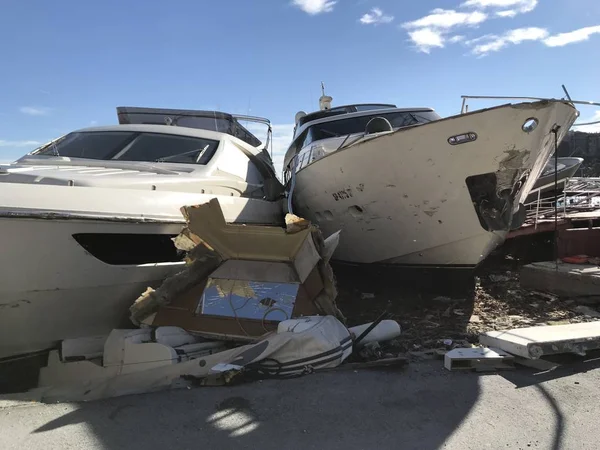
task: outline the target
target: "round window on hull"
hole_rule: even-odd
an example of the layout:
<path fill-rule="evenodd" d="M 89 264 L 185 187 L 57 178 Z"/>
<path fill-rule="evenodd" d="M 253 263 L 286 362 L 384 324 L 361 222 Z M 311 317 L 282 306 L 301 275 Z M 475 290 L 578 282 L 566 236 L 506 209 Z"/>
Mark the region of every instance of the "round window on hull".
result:
<path fill-rule="evenodd" d="M 534 118 L 529 118 L 523 123 L 522 128 L 522 130 L 527 133 L 534 131 L 537 127 L 539 123 L 538 119 Z"/>

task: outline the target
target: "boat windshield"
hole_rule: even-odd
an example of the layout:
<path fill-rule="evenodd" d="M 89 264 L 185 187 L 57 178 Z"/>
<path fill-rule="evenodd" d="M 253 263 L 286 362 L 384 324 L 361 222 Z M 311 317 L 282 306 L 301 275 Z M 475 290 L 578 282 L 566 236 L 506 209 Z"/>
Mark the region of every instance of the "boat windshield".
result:
<path fill-rule="evenodd" d="M 347 118 L 342 118 L 309 126 L 298 141 L 300 143 L 299 148 L 303 148 L 313 142 L 324 139 L 360 133 L 364 133 L 368 122 L 375 117 L 382 117 L 386 118 L 394 129 L 425 123 L 440 119 L 439 115 L 433 111 L 427 110 L 421 111 L 400 111 L 376 114 Z"/>
<path fill-rule="evenodd" d="M 58 140 L 45 145 L 32 153 L 34 155 L 59 156 L 100 160 L 140 161 L 149 162 L 165 162 L 207 165 L 217 148 L 220 141 L 202 138 L 168 134 L 124 131 L 91 131 L 89 132 L 74 132 L 66 135 Z"/>

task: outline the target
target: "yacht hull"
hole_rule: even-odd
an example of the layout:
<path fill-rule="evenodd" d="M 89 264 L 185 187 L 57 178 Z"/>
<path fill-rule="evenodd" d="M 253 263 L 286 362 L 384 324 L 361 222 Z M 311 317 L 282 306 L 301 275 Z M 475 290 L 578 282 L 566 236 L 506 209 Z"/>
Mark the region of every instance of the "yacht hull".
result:
<path fill-rule="evenodd" d="M 354 263 L 378 263 L 413 266 L 458 267 L 475 267 L 503 242 L 511 226 L 515 226 L 512 217 L 531 190 L 555 145 L 553 129 L 558 124 L 557 138 L 559 142 L 576 118 L 576 109 L 564 103 L 544 101 L 497 107 L 456 116 L 429 123 L 371 137 L 329 153 L 297 171 L 293 198 L 294 212 L 317 223 L 326 235 L 341 230 L 340 242 L 333 259 Z M 486 210 L 486 200 L 480 195 L 484 185 L 481 180 L 493 180 L 494 196 L 501 193 L 504 209 Z M 467 133 L 476 138 L 460 144 L 450 145 L 451 137 Z M 533 116 L 539 123 L 533 131 L 523 131 L 523 125 Z"/>
<path fill-rule="evenodd" d="M 0 218 L 0 233 L 3 251 L 0 257 L 2 271 L 0 277 L 0 358 L 49 348 L 57 341 L 68 338 L 107 334 L 112 329 L 127 324 L 127 312 L 130 305 L 148 286 L 157 286 L 166 277 L 182 268 L 183 262 L 171 262 L 153 264 L 117 265 L 108 264 L 94 257 L 73 238 L 74 234 L 85 233 L 165 234 L 176 235 L 181 229 L 181 224 L 144 224 L 92 221 Z"/>
<path fill-rule="evenodd" d="M 131 326 L 128 317 L 129 307 L 146 288 L 159 286 L 165 278 L 181 270 L 185 265 L 169 241 L 183 229 L 184 221 L 178 210 L 182 205 L 203 203 L 214 196 L 115 190 L 97 188 L 45 187 L 4 183 L 0 195 L 0 240 L 2 251 L 0 257 L 0 359 L 50 348 L 63 339 L 107 334 L 114 328 Z M 236 197 L 224 197 L 222 205 L 227 222 L 235 222 L 274 223 L 282 219 L 281 204 Z M 85 210 L 92 205 L 96 208 L 94 213 Z M 132 263 L 132 257 L 146 260 Z M 140 245 L 140 240 L 151 243 L 146 246 Z M 85 242 L 80 236 L 92 237 Z M 14 201 L 20 208 L 10 206 Z M 157 246 L 151 245 L 156 237 Z"/>

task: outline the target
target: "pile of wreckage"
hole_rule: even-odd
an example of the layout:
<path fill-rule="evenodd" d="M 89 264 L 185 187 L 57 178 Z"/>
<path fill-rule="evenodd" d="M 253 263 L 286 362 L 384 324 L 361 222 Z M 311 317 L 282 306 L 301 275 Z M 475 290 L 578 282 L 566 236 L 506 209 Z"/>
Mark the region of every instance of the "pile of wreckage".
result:
<path fill-rule="evenodd" d="M 27 392 L 27 398 L 42 402 L 83 401 L 176 388 L 225 385 L 262 378 L 288 378 L 340 366 L 348 368 L 402 366 L 409 360 L 402 353 L 381 351 L 380 342 L 394 343 L 401 334 L 400 323 L 387 319 L 387 310 L 373 322 L 348 328 L 346 319 L 336 304 L 337 290 L 335 277 L 329 262 L 339 242 L 339 231 L 324 239 L 318 227 L 292 214 L 285 216 L 285 227 L 227 223 L 217 198 L 207 203 L 180 208 L 187 225 L 173 241 L 176 248 L 186 254 L 184 270 L 167 278 L 158 289 L 147 288 L 130 307 L 130 320 L 137 328 L 115 329 L 107 335 L 62 340 L 57 350 L 50 350 L 46 366 L 40 369 L 37 387 Z M 486 371 L 510 368 L 517 364 L 544 369 L 554 367 L 544 357 L 561 353 L 582 354 L 600 347 L 600 321 L 481 332 L 478 346 L 447 339 L 437 356 L 443 357 L 445 369 Z"/>
<path fill-rule="evenodd" d="M 149 288 L 130 307 L 130 319 L 139 329 L 114 329 L 108 336 L 94 336 L 62 341 L 59 349 L 50 351 L 47 366 L 41 369 L 37 387 L 30 392 L 38 401 L 84 401 L 163 389 L 187 387 L 194 385 L 225 385 L 244 379 L 260 377 L 289 377 L 338 366 L 360 347 L 374 342 L 392 339 L 400 334 L 400 325 L 392 320 L 382 320 L 352 328 L 345 327 L 345 318 L 334 302 L 337 294 L 334 275 L 329 260 L 339 241 L 339 232 L 324 240 L 319 229 L 307 221 L 290 214 L 286 216 L 286 227 L 227 224 L 218 200 L 214 199 L 205 204 L 181 208 L 188 226 L 174 239 L 175 247 L 186 252 L 186 266 L 182 271 L 166 279 L 157 290 Z"/>

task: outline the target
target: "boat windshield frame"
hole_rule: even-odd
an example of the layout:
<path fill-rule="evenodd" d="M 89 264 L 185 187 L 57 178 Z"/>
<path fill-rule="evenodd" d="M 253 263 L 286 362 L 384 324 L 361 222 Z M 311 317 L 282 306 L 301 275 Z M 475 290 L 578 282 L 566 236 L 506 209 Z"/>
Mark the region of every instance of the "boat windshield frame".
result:
<path fill-rule="evenodd" d="M 385 109 L 396 109 L 397 105 L 391 104 L 369 103 L 362 104 L 345 105 L 324 110 L 312 112 L 301 117 L 295 126 L 298 128 L 309 122 L 327 117 L 329 117 L 358 112 L 364 112 Z"/>
<path fill-rule="evenodd" d="M 57 157 L 73 159 L 87 159 L 99 161 L 146 163 L 165 163 L 186 164 L 205 166 L 211 161 L 221 144 L 221 140 L 198 136 L 194 136 L 171 133 L 161 133 L 156 131 L 122 130 L 112 128 L 103 130 L 80 130 L 71 132 L 40 147 L 29 153 L 26 157 Z M 166 154 L 157 158 L 148 158 L 140 159 L 141 155 L 148 151 L 139 141 L 153 139 L 172 139 L 174 143 L 162 148 L 170 148 L 180 139 L 184 147 L 179 153 Z M 104 153 L 100 154 L 94 153 L 94 146 L 90 146 L 91 154 L 83 155 L 85 148 L 81 149 L 82 155 L 65 154 L 61 152 L 61 145 L 74 146 L 80 150 L 81 143 L 75 143 L 82 138 L 92 139 L 101 135 L 105 136 L 110 140 L 102 145 Z M 190 156 L 190 161 L 176 161 L 172 159 Z M 138 156 L 131 160 L 129 155 L 132 150 Z M 137 149 L 141 144 L 142 150 Z"/>

